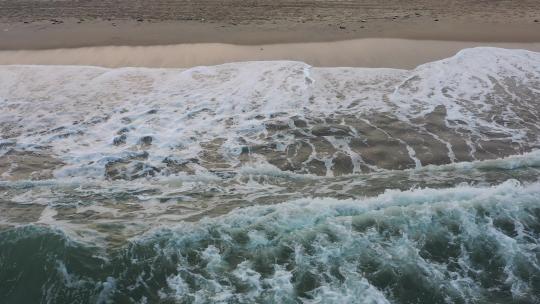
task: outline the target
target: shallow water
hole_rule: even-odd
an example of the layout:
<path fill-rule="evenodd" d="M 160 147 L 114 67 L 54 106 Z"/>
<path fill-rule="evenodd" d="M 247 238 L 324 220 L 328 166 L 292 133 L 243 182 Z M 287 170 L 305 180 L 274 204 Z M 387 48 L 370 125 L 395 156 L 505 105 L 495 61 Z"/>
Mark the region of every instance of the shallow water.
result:
<path fill-rule="evenodd" d="M 316 68 L 300 62 L 251 62 L 187 69 L 104 68 L 65 66 L 0 66 L 0 194 L 0 294 L 6 303 L 497 303 L 538 303 L 540 291 L 540 106 L 540 54 L 521 50 L 477 48 L 463 50 L 453 57 L 408 70 L 344 68 Z"/>

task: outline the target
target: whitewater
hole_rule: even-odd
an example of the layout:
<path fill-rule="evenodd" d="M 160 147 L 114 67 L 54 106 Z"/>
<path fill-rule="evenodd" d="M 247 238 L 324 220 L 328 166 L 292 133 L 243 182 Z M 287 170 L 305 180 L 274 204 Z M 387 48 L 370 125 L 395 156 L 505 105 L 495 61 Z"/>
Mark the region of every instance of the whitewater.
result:
<path fill-rule="evenodd" d="M 423 64 L 412 70 L 359 68 L 321 68 L 294 61 L 242 62 L 186 69 L 106 68 L 83 66 L 0 65 L 0 300 L 14 303 L 540 303 L 540 52 L 494 48 L 472 48 L 440 61 Z"/>

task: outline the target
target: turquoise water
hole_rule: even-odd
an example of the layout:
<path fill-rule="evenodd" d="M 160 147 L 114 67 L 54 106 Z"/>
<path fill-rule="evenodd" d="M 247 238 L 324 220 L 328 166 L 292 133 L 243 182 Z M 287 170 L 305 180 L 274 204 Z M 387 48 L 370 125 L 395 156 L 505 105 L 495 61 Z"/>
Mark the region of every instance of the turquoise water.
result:
<path fill-rule="evenodd" d="M 119 248 L 108 251 L 72 240 L 60 230 L 32 225 L 6 230 L 0 234 L 1 293 L 7 303 L 234 303 L 537 303 L 540 292 L 540 183 L 521 185 L 514 179 L 492 187 L 461 186 L 453 188 L 387 192 L 379 196 L 363 200 L 305 199 L 269 206 L 261 206 L 239 209 L 224 216 L 158 229 Z"/>

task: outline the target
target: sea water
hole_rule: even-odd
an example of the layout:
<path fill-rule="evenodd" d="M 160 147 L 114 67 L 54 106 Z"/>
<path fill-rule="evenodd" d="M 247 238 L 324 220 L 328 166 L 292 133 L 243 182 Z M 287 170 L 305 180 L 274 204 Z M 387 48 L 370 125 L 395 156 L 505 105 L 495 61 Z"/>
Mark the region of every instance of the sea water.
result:
<path fill-rule="evenodd" d="M 418 66 L 413 70 L 313 67 L 297 61 L 246 62 L 187 69 L 104 68 L 73 66 L 0 66 L 0 302 L 11 303 L 539 303 L 540 291 L 540 53 L 492 48 L 464 49 L 451 58 Z"/>

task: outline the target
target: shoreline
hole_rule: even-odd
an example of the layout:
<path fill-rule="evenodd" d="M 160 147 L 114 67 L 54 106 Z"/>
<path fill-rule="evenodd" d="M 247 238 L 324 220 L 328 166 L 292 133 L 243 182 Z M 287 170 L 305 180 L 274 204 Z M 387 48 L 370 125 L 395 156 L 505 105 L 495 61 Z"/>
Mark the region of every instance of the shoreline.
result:
<path fill-rule="evenodd" d="M 361 1 L 337 0 L 277 0 L 269 1 L 213 0 L 197 1 L 157 0 L 90 0 L 86 1 L 6 0 L 0 4 L 0 64 L 75 64 L 104 66 L 187 67 L 219 64 L 227 62 L 257 60 L 290 60 L 303 61 L 314 66 L 386 67 L 411 68 L 419 64 L 452 56 L 461 49 L 479 46 L 518 48 L 540 51 L 540 9 L 536 0 L 494 2 L 490 1 L 450 0 L 443 3 L 437 0 L 365 0 Z"/>
<path fill-rule="evenodd" d="M 78 23 L 77 19 L 68 19 L 54 24 L 49 21 L 40 21 L 27 23 L 19 22 L 0 23 L 0 50 L 30 50 L 108 46 L 134 46 L 167 45 L 199 43 L 221 43 L 237 45 L 259 45 L 316 42 L 327 42 L 371 38 L 386 38 L 424 40 L 479 42 L 500 42 L 523 43 L 540 42 L 540 22 L 519 20 L 509 23 L 500 22 L 490 23 L 483 23 L 475 21 L 459 22 L 455 20 L 443 20 L 435 21 L 425 18 L 395 21 L 381 20 L 366 20 L 366 22 L 349 22 L 340 24 L 304 23 L 285 21 L 275 24 L 266 22 L 241 24 L 219 23 L 203 23 L 195 21 L 151 21 L 121 20 L 111 21 L 95 20 Z"/>
<path fill-rule="evenodd" d="M 496 43 L 453 41 L 397 39 L 387 38 L 367 38 L 332 42 L 321 42 L 251 45 L 239 45 L 216 43 L 209 43 L 145 46 L 110 46 L 54 49 L 50 50 L 30 50 L 0 51 L 0 65 L 66 65 L 97 66 L 110 68 L 129 67 L 162 68 L 189 68 L 197 66 L 210 66 L 233 62 L 254 61 L 300 61 L 316 67 L 354 67 L 411 69 L 419 65 L 453 56 L 462 49 L 486 46 L 513 49 L 523 49 L 540 52 L 540 43 Z"/>

